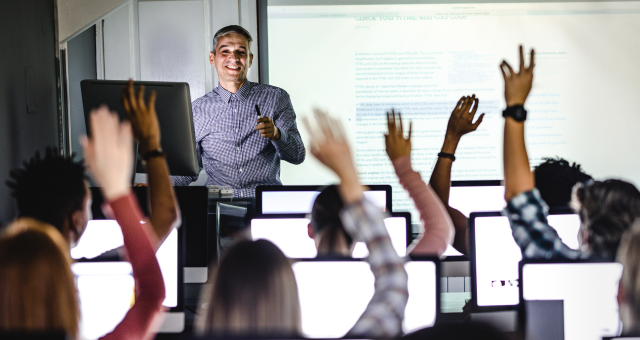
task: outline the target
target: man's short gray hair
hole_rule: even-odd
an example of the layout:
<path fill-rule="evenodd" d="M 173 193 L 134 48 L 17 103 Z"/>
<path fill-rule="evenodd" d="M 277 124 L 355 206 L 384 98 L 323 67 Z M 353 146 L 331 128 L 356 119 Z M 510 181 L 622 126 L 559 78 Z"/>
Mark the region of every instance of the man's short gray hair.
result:
<path fill-rule="evenodd" d="M 238 25 L 229 25 L 218 30 L 215 34 L 213 38 L 213 44 L 212 51 L 215 55 L 216 51 L 216 48 L 218 44 L 220 38 L 233 33 L 239 34 L 243 36 L 247 39 L 248 43 L 249 50 L 249 54 L 251 54 L 251 44 L 253 40 L 250 33 L 242 27 Z"/>

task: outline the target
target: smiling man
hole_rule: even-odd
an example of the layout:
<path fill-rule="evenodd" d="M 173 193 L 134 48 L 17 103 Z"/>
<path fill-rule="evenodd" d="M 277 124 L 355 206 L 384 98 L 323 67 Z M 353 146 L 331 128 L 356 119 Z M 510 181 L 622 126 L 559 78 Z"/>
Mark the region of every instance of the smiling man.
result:
<path fill-rule="evenodd" d="M 288 93 L 282 89 L 269 85 L 254 83 L 247 80 L 247 73 L 252 64 L 253 58 L 251 51 L 252 38 L 248 31 L 236 24 L 220 29 L 213 38 L 213 51 L 209 53 L 210 64 L 217 70 L 219 84 L 215 89 L 194 101 L 192 106 L 195 134 L 201 163 L 208 175 L 207 185 L 231 186 L 234 190 L 234 197 L 255 197 L 255 187 L 259 185 L 281 185 L 280 176 L 280 159 L 295 164 L 301 164 L 305 158 L 305 149 L 296 125 L 296 117 Z M 196 177 L 173 177 L 172 182 L 176 185 L 187 185 L 197 179 Z M 258 117 L 257 106 L 262 117 Z"/>

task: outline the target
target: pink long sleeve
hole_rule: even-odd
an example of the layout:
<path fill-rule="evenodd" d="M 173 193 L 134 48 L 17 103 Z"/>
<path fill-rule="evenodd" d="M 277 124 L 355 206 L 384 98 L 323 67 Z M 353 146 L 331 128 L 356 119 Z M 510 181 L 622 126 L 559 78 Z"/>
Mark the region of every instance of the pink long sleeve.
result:
<path fill-rule="evenodd" d="M 393 161 L 392 163 L 401 184 L 408 192 L 420 214 L 421 220 L 424 226 L 424 230 L 420 238 L 412 244 L 410 254 L 415 255 L 434 255 L 441 256 L 445 251 L 448 245 L 452 243 L 455 233 L 454 225 L 444 206 L 431 187 L 424 182 L 418 172 L 413 171 L 411 165 L 410 156 L 403 156 Z"/>
<path fill-rule="evenodd" d="M 119 339 L 149 339 L 154 335 L 152 330 L 156 317 L 164 309 L 162 305 L 165 295 L 164 281 L 155 254 L 155 248 L 149 238 L 153 231 L 149 229 L 149 224 L 141 224 L 144 216 L 140 210 L 138 203 L 134 195 L 131 193 L 109 202 L 111 208 L 117 221 L 122 229 L 125 247 L 132 266 L 134 278 L 137 286 L 135 303 L 118 326 L 110 333 L 101 338 L 106 340 Z"/>

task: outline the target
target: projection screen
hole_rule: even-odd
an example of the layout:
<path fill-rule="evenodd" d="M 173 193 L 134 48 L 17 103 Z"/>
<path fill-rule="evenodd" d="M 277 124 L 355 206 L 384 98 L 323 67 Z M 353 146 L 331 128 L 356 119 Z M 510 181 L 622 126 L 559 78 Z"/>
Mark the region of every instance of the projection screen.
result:
<path fill-rule="evenodd" d="M 487 114 L 478 130 L 463 137 L 458 147 L 451 180 L 502 180 L 503 80 L 498 66 L 503 59 L 518 68 L 518 44 L 536 51 L 534 85 L 526 105 L 529 115 L 526 125 L 526 140 L 532 167 L 544 158 L 559 156 L 581 163 L 586 171 L 598 179 L 614 177 L 640 183 L 640 158 L 634 150 L 640 144 L 638 99 L 640 91 L 640 2 L 508 2 L 492 3 L 474 2 L 439 3 L 418 1 L 344 1 L 270 0 L 259 2 L 260 51 L 261 81 L 284 89 L 289 93 L 298 118 L 298 126 L 308 149 L 309 136 L 299 120 L 304 116 L 313 117 L 312 108 L 318 106 L 343 121 L 363 183 L 390 184 L 394 187 L 394 210 L 414 210 L 412 203 L 400 186 L 384 150 L 385 112 L 393 108 L 402 112 L 403 118 L 413 123 L 412 165 L 427 182 L 442 145 L 450 112 L 461 96 L 474 94 L 480 98 L 479 113 Z M 281 178 L 285 185 L 334 183 L 337 179 L 310 156 L 301 166 L 283 162 Z"/>

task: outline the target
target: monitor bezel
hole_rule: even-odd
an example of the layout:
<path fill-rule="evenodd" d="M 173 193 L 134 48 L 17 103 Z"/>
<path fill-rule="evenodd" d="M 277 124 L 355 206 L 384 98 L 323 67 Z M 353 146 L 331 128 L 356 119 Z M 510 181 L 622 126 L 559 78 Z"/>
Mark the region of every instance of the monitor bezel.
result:
<path fill-rule="evenodd" d="M 262 193 L 267 192 L 285 192 L 308 191 L 315 191 L 319 192 L 329 185 L 286 185 L 274 186 L 268 185 L 270 186 L 258 186 L 255 188 L 256 198 L 256 215 L 277 215 L 296 216 L 305 217 L 308 213 L 288 214 L 264 214 L 262 209 L 263 203 Z M 378 185 L 364 185 L 370 189 L 365 191 L 385 191 L 386 195 L 386 212 L 392 213 L 392 187 L 389 185 Z"/>

